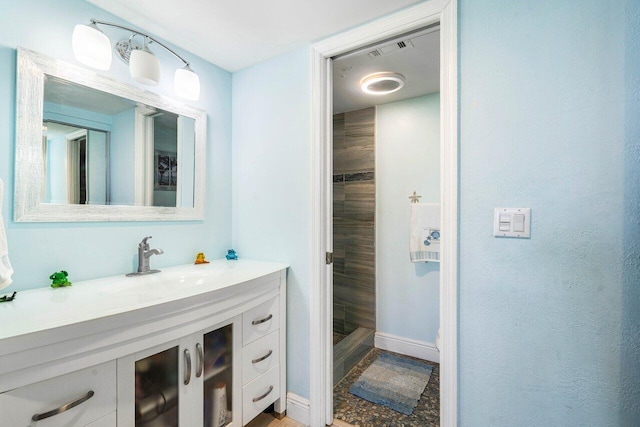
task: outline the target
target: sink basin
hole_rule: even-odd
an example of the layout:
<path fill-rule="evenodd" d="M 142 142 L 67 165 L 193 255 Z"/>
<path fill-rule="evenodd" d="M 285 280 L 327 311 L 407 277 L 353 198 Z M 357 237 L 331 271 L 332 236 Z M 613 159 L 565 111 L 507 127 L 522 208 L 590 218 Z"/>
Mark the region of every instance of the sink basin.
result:
<path fill-rule="evenodd" d="M 225 275 L 225 271 L 220 269 L 206 269 L 206 267 L 194 272 L 193 267 L 183 268 L 169 268 L 158 273 L 152 274 L 120 278 L 116 278 L 110 283 L 104 283 L 98 293 L 109 297 L 128 298 L 136 298 L 142 301 L 151 301 L 163 298 L 170 295 L 193 288 L 212 283 L 212 281 L 219 280 Z"/>

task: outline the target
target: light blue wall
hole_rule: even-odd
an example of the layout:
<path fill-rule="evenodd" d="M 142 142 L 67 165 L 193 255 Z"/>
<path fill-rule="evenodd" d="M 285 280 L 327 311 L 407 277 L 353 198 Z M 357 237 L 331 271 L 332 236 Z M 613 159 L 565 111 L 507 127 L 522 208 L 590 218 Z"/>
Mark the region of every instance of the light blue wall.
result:
<path fill-rule="evenodd" d="M 309 353 L 310 225 L 310 51 L 304 48 L 233 74 L 233 246 L 242 257 L 282 261 L 290 264 L 288 275 L 288 314 L 287 390 L 305 397 L 309 397 Z"/>
<path fill-rule="evenodd" d="M 121 112 L 112 116 L 113 126 L 110 141 L 110 171 L 111 193 L 110 201 L 112 205 L 135 205 L 134 184 L 133 186 L 135 169 L 134 161 L 135 141 L 135 107 Z"/>
<path fill-rule="evenodd" d="M 620 365 L 622 390 L 621 403 L 623 409 L 620 418 L 620 425 L 640 425 L 640 285 L 640 187 L 640 113 L 640 2 L 631 0 L 626 2 L 625 18 L 623 22 L 624 34 L 624 134 L 624 186 L 622 191 L 623 203 L 623 217 L 622 224 L 624 231 L 622 246 L 624 254 L 622 277 L 622 309 L 619 315 L 622 327 L 620 341 L 624 344 L 621 350 Z"/>
<path fill-rule="evenodd" d="M 231 241 L 231 74 L 185 51 L 177 49 L 191 64 L 200 77 L 202 89 L 200 102 L 190 103 L 208 112 L 206 209 L 205 220 L 192 222 L 153 222 L 56 224 L 34 223 L 16 223 L 12 222 L 13 212 L 15 113 L 16 47 L 21 46 L 76 64 L 71 51 L 71 37 L 74 26 L 79 23 L 87 23 L 91 17 L 113 22 L 123 21 L 81 0 L 63 0 L 57 1 L 31 0 L 25 1 L 10 0 L 2 2 L 0 34 L 0 69 L 3 76 L 0 80 L 0 177 L 6 184 L 2 213 L 7 231 L 11 262 L 15 268 L 14 282 L 8 290 L 21 290 L 49 285 L 50 272 L 66 269 L 69 273 L 72 281 L 122 274 L 133 270 L 136 263 L 136 247 L 141 238 L 147 235 L 153 235 L 152 246 L 163 248 L 166 254 L 153 258 L 154 268 L 192 262 L 195 252 L 204 251 L 209 259 L 223 256 Z M 172 76 L 180 62 L 156 48 L 163 67 L 163 78 L 159 87 L 151 88 L 154 92 L 173 97 Z M 111 77 L 135 85 L 129 76 L 127 66 L 114 56 L 111 70 L 105 73 Z M 123 32 L 104 28 L 113 41 L 127 35 Z"/>
<path fill-rule="evenodd" d="M 47 144 L 46 148 L 47 152 L 46 163 L 47 178 L 46 185 L 45 196 L 44 200 L 53 203 L 66 203 L 68 200 L 67 177 L 67 141 L 65 135 L 61 133 L 52 133 L 47 136 Z M 55 173 L 55 171 L 64 171 L 64 173 Z"/>
<path fill-rule="evenodd" d="M 411 204 L 407 197 L 415 190 L 423 197 L 419 201 L 426 203 L 440 203 L 440 98 L 438 93 L 397 102 L 376 106 L 376 161 L 376 331 L 434 344 L 439 324 L 439 263 L 411 263 L 409 257 L 410 214 Z"/>
<path fill-rule="evenodd" d="M 108 154 L 107 149 L 107 134 L 101 131 L 91 130 L 88 133 L 87 143 L 86 147 L 88 160 L 87 171 L 88 188 L 89 192 L 87 203 L 102 205 L 106 204 L 107 186 L 107 158 Z"/>
<path fill-rule="evenodd" d="M 460 423 L 464 426 L 625 426 L 640 425 L 639 338 L 640 286 L 638 212 L 640 198 L 638 125 L 640 28 L 637 0 L 621 1 L 460 1 L 460 246 L 459 341 Z M 532 207 L 531 240 L 501 239 L 492 237 L 493 207 Z"/>

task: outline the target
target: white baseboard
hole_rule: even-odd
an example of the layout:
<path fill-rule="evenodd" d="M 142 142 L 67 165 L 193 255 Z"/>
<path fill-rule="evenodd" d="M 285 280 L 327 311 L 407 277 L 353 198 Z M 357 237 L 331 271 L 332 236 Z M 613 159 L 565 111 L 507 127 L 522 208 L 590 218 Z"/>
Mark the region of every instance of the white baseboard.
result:
<path fill-rule="evenodd" d="M 288 392 L 287 395 L 287 416 L 292 419 L 307 426 L 310 424 L 310 401 L 307 399 L 295 394 Z"/>
<path fill-rule="evenodd" d="M 418 358 L 436 363 L 440 363 L 440 353 L 433 343 L 424 342 L 381 332 L 376 332 L 374 340 L 376 349 L 377 348 L 390 351 L 401 354 Z"/>

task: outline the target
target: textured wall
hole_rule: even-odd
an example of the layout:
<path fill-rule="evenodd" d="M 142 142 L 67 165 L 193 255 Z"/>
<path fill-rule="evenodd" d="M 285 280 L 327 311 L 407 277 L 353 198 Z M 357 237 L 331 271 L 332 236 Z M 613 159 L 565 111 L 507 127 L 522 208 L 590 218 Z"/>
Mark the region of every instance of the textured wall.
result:
<path fill-rule="evenodd" d="M 310 59 L 309 48 L 304 48 L 233 74 L 233 246 L 241 257 L 279 261 L 289 263 L 287 282 L 288 310 L 287 389 L 304 397 L 309 397 L 309 327 L 310 253 L 310 161 Z"/>
<path fill-rule="evenodd" d="M 64 268 L 70 273 L 71 281 L 76 281 L 125 273 L 133 270 L 137 263 L 137 245 L 142 237 L 153 234 L 152 246 L 164 248 L 165 254 L 153 259 L 153 267 L 161 267 L 192 262 L 195 252 L 204 251 L 210 259 L 223 256 L 231 240 L 231 156 L 231 74 L 180 49 L 175 49 L 191 62 L 193 68 L 200 76 L 202 92 L 200 101 L 189 103 L 207 111 L 208 115 L 206 204 L 204 220 L 191 222 L 156 222 L 57 224 L 51 223 L 12 223 L 13 214 L 16 54 L 16 47 L 21 46 L 76 64 L 71 47 L 71 38 L 74 26 L 79 23 L 87 23 L 91 17 L 112 22 L 125 22 L 81 0 L 63 0 L 57 1 L 29 0 L 25 1 L 3 1 L 1 7 L 2 24 L 0 28 L 0 157 L 0 177 L 6 183 L 2 214 L 6 225 L 11 260 L 15 269 L 14 282 L 8 291 L 48 286 L 50 273 Z M 155 48 L 163 67 L 163 79 L 158 87 L 141 87 L 173 98 L 173 73 L 178 65 L 173 57 Z M 104 74 L 133 85 L 126 65 L 114 57 L 111 69 Z M 120 31 L 104 29 L 114 42 L 127 34 Z"/>
<path fill-rule="evenodd" d="M 375 306 L 376 307 L 375 279 L 375 107 L 364 109 L 334 115 L 333 152 L 334 165 L 333 176 L 333 231 L 334 265 L 333 269 L 334 297 L 333 306 L 334 314 L 333 329 L 336 334 L 347 335 L 359 327 L 376 330 Z"/>
<path fill-rule="evenodd" d="M 639 289 L 638 206 L 640 197 L 638 129 L 639 20 L 638 1 L 546 1 L 528 2 L 460 0 L 460 239 L 459 340 L 460 424 L 466 426 L 531 426 L 546 425 L 579 426 L 640 426 L 638 371 Z M 501 239 L 492 237 L 493 207 L 532 207 L 531 240 Z"/>
<path fill-rule="evenodd" d="M 411 206 L 408 196 L 415 190 L 421 197 L 420 202 L 431 203 L 440 203 L 440 94 L 434 94 L 382 105 L 376 107 L 376 277 L 377 303 L 377 331 L 430 343 L 434 343 L 439 324 L 439 263 L 411 263 L 409 255 L 410 210 Z"/>
<path fill-rule="evenodd" d="M 624 43 L 624 151 L 623 227 L 624 233 L 621 247 L 624 253 L 622 277 L 622 307 L 620 315 L 622 327 L 620 340 L 622 344 L 620 363 L 621 401 L 620 425 L 640 425 L 640 119 L 640 1 L 626 1 L 625 18 L 622 22 L 625 36 Z"/>

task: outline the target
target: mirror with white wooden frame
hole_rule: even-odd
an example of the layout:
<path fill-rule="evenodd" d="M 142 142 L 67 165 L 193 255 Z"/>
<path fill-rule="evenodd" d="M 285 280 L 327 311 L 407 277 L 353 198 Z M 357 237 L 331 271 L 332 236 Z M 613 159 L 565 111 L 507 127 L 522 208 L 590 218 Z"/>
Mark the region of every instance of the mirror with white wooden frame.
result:
<path fill-rule="evenodd" d="M 197 220 L 203 219 L 205 190 L 206 112 L 183 103 L 112 79 L 97 72 L 18 47 L 15 167 L 15 221 L 20 222 L 134 221 Z"/>

